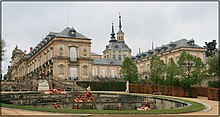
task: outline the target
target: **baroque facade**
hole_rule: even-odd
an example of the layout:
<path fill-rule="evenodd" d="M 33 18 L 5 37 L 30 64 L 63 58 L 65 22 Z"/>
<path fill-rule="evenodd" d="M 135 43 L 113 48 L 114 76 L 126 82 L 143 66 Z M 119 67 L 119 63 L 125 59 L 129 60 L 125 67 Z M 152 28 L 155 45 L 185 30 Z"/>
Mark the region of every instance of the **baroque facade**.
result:
<path fill-rule="evenodd" d="M 10 69 L 11 73 L 11 78 L 34 77 L 52 77 L 55 79 L 64 79 L 71 80 L 75 79 L 84 80 L 90 80 L 92 76 L 91 71 L 92 67 L 91 50 L 91 40 L 75 30 L 76 29 L 67 27 L 59 33 L 54 32 L 50 32 L 34 49 L 30 48 L 30 52 L 26 54 L 16 47 L 13 51 L 12 56 L 12 64 Z"/>
<path fill-rule="evenodd" d="M 152 49 L 138 54 L 135 59 L 135 62 L 137 66 L 139 75 L 140 78 L 143 79 L 149 78 L 150 74 L 150 61 L 152 56 L 156 56 L 163 60 L 166 65 L 172 57 L 172 59 L 173 59 L 176 64 L 178 60 L 179 60 L 181 52 L 186 51 L 186 52 L 191 54 L 192 55 L 199 57 L 203 62 L 205 65 L 205 48 L 202 47 L 196 44 L 195 45 L 195 40 L 191 39 L 189 40 L 185 39 L 182 39 L 175 41 L 165 45 L 159 46 L 161 47 L 152 48 Z"/>
<path fill-rule="evenodd" d="M 93 80 L 97 78 L 122 78 L 119 73 L 121 64 L 122 65 L 124 58 L 120 59 L 113 58 L 109 56 L 105 58 L 101 55 L 91 52 L 91 39 L 90 39 L 78 32 L 73 28 L 66 27 L 63 31 L 59 32 L 50 32 L 37 46 L 33 48 L 31 47 L 29 53 L 24 52 L 16 46 L 12 54 L 12 62 L 11 66 L 8 71 L 7 75 L 10 80 L 30 78 L 32 77 L 39 78 L 51 78 L 64 81 L 69 80 Z M 128 47 L 124 42 L 124 34 L 121 29 L 121 16 L 118 18 L 120 19 L 119 32 L 117 33 L 118 37 L 118 40 L 115 39 L 114 35 L 114 28 L 112 25 L 112 37 L 110 42 L 112 46 L 117 47 L 114 49 L 110 48 L 106 49 L 107 53 L 118 52 L 117 56 L 123 56 L 130 57 L 132 51 Z"/>

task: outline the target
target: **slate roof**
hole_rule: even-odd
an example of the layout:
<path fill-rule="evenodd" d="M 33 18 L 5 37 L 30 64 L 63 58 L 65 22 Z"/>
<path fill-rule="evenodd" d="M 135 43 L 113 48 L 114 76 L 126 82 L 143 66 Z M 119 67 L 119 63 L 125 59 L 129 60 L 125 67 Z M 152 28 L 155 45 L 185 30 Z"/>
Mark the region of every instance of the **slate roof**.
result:
<path fill-rule="evenodd" d="M 117 42 L 110 42 L 109 45 L 107 45 L 105 50 L 103 51 L 110 50 L 130 50 L 131 52 L 131 50 L 128 46 L 128 45 L 123 42 L 119 42 L 115 41 Z"/>
<path fill-rule="evenodd" d="M 50 32 L 46 37 L 42 39 L 43 40 L 39 42 L 41 43 L 37 44 L 37 45 L 34 49 L 33 47 L 33 51 L 29 53 L 30 55 L 31 56 L 32 56 L 36 53 L 45 45 L 51 40 L 55 37 L 59 37 L 72 38 L 77 38 L 84 39 L 88 40 L 90 38 L 88 38 L 75 30 L 74 28 L 66 27 L 65 29 L 58 33 L 59 32 Z"/>
<path fill-rule="evenodd" d="M 173 42 L 168 43 L 170 44 L 163 45 L 159 47 L 157 47 L 155 48 L 141 53 L 141 57 L 150 56 L 155 54 L 159 52 L 160 53 L 166 52 L 172 50 L 176 49 L 177 48 L 183 47 L 192 48 L 204 48 L 198 45 L 194 43 L 196 42 L 192 39 L 189 40 L 185 39 L 181 39 Z"/>
<path fill-rule="evenodd" d="M 124 62 L 116 59 L 104 58 L 96 58 L 94 59 L 93 60 L 93 64 L 96 65 L 114 65 L 112 66 L 116 65 L 114 66 L 120 65 L 124 64 L 122 63 Z"/>
<path fill-rule="evenodd" d="M 95 55 L 100 56 L 102 55 L 92 52 L 91 51 L 91 55 Z"/>
<path fill-rule="evenodd" d="M 66 27 L 65 29 L 58 34 L 54 35 L 57 37 L 61 37 L 74 38 L 72 37 L 76 38 L 89 39 L 87 37 L 78 32 L 76 32 L 77 31 L 73 28 Z M 71 35 L 70 31 L 75 31 L 75 34 L 76 35 Z"/>

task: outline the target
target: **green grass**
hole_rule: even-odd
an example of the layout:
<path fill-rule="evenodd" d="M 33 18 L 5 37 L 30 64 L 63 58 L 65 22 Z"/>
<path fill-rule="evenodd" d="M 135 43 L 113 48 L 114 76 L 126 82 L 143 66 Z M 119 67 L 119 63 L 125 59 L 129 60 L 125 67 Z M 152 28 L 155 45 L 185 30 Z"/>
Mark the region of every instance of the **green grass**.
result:
<path fill-rule="evenodd" d="M 169 97 L 171 99 L 173 99 L 186 102 L 187 103 L 191 104 L 191 106 L 184 107 L 180 108 L 164 109 L 158 110 L 149 110 L 145 111 L 131 110 L 90 110 L 72 109 L 66 109 L 60 108 L 62 109 L 46 108 L 38 108 L 30 106 L 22 106 L 10 104 L 2 104 L 3 107 L 12 108 L 28 110 L 33 111 L 53 112 L 66 113 L 73 113 L 94 114 L 174 114 L 185 113 L 197 111 L 201 110 L 205 108 L 203 104 L 188 100 L 183 99 L 171 98 Z M 152 96 L 155 97 L 164 98 L 168 98 L 168 97 L 162 96 Z"/>

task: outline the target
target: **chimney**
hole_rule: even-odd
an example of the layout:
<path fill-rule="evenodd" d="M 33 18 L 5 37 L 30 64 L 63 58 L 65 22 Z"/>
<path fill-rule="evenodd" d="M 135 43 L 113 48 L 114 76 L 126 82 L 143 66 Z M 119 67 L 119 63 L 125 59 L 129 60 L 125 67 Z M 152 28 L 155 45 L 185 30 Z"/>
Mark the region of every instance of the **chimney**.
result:
<path fill-rule="evenodd" d="M 30 48 L 30 52 L 32 52 L 33 48 L 31 46 Z"/>

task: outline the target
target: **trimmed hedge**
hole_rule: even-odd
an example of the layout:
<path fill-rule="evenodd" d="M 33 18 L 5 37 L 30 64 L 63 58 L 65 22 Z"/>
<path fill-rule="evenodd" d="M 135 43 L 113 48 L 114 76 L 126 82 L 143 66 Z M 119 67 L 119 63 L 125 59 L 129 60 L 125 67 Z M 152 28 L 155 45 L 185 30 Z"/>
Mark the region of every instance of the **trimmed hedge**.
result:
<path fill-rule="evenodd" d="M 192 87 L 191 89 L 193 93 L 190 95 L 187 94 L 182 87 L 168 86 L 163 86 L 157 85 L 157 87 L 156 89 L 156 85 L 144 84 L 131 84 L 129 85 L 130 89 L 130 92 L 133 93 L 138 93 L 151 94 L 155 94 L 153 93 L 157 94 L 170 95 L 180 97 L 192 97 L 196 98 L 198 96 L 197 89 L 198 88 Z"/>
<path fill-rule="evenodd" d="M 81 86 L 85 88 L 88 88 L 86 87 L 90 86 L 92 91 L 125 91 L 126 89 L 126 82 L 119 82 L 109 81 L 111 82 L 103 81 L 104 82 L 96 81 L 77 81 L 77 85 Z"/>
<path fill-rule="evenodd" d="M 208 86 L 211 88 L 220 88 L 220 81 L 208 81 Z"/>

